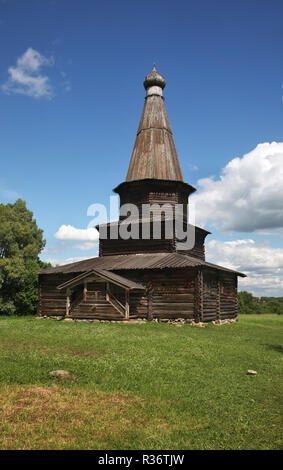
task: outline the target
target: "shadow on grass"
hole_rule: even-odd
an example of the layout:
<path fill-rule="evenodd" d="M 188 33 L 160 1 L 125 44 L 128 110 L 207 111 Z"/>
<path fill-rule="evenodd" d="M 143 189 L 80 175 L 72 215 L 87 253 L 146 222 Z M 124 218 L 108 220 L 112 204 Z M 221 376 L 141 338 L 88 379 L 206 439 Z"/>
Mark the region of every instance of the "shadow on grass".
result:
<path fill-rule="evenodd" d="M 264 344 L 265 347 L 270 350 L 276 351 L 280 353 L 283 353 L 283 345 L 276 345 L 268 344 Z"/>

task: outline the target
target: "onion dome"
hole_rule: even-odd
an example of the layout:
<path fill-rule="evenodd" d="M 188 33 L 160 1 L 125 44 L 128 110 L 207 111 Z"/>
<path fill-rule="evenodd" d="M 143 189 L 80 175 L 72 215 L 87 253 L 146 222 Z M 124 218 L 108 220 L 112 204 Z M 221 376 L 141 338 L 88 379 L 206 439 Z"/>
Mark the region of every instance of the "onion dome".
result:
<path fill-rule="evenodd" d="M 166 81 L 164 77 L 156 71 L 156 68 L 154 63 L 153 68 L 153 69 L 145 78 L 143 84 L 144 84 L 144 88 L 147 90 L 149 87 L 156 86 L 160 87 L 162 90 L 166 85 Z"/>

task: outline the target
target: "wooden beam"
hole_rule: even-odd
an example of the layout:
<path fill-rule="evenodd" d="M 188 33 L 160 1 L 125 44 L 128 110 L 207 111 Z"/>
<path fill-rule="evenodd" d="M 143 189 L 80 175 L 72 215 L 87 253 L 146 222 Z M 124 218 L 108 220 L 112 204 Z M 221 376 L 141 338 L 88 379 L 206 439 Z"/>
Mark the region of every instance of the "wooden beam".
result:
<path fill-rule="evenodd" d="M 40 316 L 41 314 L 41 287 L 39 283 L 38 288 L 38 297 L 37 312 L 37 316 Z"/>
<path fill-rule="evenodd" d="M 194 321 L 197 322 L 199 321 L 199 294 L 198 275 L 198 270 L 196 270 L 195 276 L 195 280 L 194 297 Z"/>
<path fill-rule="evenodd" d="M 217 290 L 216 311 L 216 316 L 217 320 L 220 320 L 221 316 L 221 295 L 220 278 L 220 274 L 218 271 L 217 278 Z"/>
<path fill-rule="evenodd" d="M 86 301 L 87 299 L 87 281 L 84 281 L 83 297 L 83 300 Z"/>
<path fill-rule="evenodd" d="M 66 296 L 66 317 L 68 317 L 70 312 L 70 300 L 71 290 L 69 289 L 67 289 Z"/>
<path fill-rule="evenodd" d="M 202 321 L 203 321 L 203 273 L 201 269 L 197 269 L 196 282 L 196 308 L 195 312 L 196 320 L 197 322 Z"/>
<path fill-rule="evenodd" d="M 128 319 L 129 319 L 129 312 L 130 314 L 129 305 L 129 291 L 127 288 L 125 291 L 125 318 Z"/>
<path fill-rule="evenodd" d="M 109 301 L 110 295 L 110 286 L 109 282 L 106 282 L 106 300 Z"/>
<path fill-rule="evenodd" d="M 152 306 L 153 288 L 152 282 L 150 281 L 146 284 L 148 284 L 147 293 L 147 318 L 150 322 L 151 321 L 153 317 Z"/>
<path fill-rule="evenodd" d="M 235 315 L 237 318 L 238 314 L 238 276 L 235 276 Z"/>

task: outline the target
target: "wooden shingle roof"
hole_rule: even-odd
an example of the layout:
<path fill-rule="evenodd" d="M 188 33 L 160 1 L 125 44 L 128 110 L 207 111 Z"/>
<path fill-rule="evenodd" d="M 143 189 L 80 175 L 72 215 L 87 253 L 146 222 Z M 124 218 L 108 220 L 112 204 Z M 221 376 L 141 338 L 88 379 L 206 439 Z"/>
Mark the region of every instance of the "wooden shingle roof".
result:
<path fill-rule="evenodd" d="M 71 273 L 80 273 L 92 270 L 93 269 L 100 269 L 108 271 L 156 269 L 175 268 L 204 267 L 211 268 L 222 271 L 233 272 L 240 276 L 245 277 L 245 274 L 204 261 L 204 260 L 183 254 L 173 252 L 171 253 L 148 253 L 125 255 L 103 256 L 92 258 L 74 263 L 47 269 L 40 271 L 40 274 Z"/>
<path fill-rule="evenodd" d="M 183 177 L 178 157 L 175 146 L 171 128 L 164 103 L 164 99 L 162 95 L 162 91 L 166 83 L 164 77 L 157 73 L 154 66 L 154 70 L 145 78 L 144 85 L 147 91 L 145 102 L 130 162 L 126 179 L 127 182 L 145 179 L 155 179 L 179 181 L 183 181 Z"/>

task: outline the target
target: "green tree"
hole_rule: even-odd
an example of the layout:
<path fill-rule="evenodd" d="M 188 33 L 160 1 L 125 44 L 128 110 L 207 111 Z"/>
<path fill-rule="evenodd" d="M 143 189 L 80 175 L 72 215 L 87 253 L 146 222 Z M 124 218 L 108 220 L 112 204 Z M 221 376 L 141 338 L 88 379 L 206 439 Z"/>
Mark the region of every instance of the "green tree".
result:
<path fill-rule="evenodd" d="M 46 243 L 43 237 L 43 231 L 39 229 L 33 216 L 33 213 L 26 208 L 26 203 L 19 198 L 14 204 L 0 204 L 0 314 L 17 314 L 22 315 L 35 313 L 37 301 L 37 271 L 48 266 L 39 260 L 39 255 Z"/>
<path fill-rule="evenodd" d="M 260 314 L 283 314 L 283 306 L 282 297 L 262 297 L 260 298 L 254 297 L 251 293 L 244 291 L 238 293 L 238 309 L 240 314 L 249 314 L 253 313 Z"/>
<path fill-rule="evenodd" d="M 267 308 L 268 312 L 267 313 L 283 314 L 283 304 L 275 299 L 272 299 L 267 302 L 266 303 Z"/>
<path fill-rule="evenodd" d="M 257 310 L 257 301 L 250 292 L 242 291 L 238 293 L 238 310 L 240 314 L 244 314 L 259 313 Z"/>

